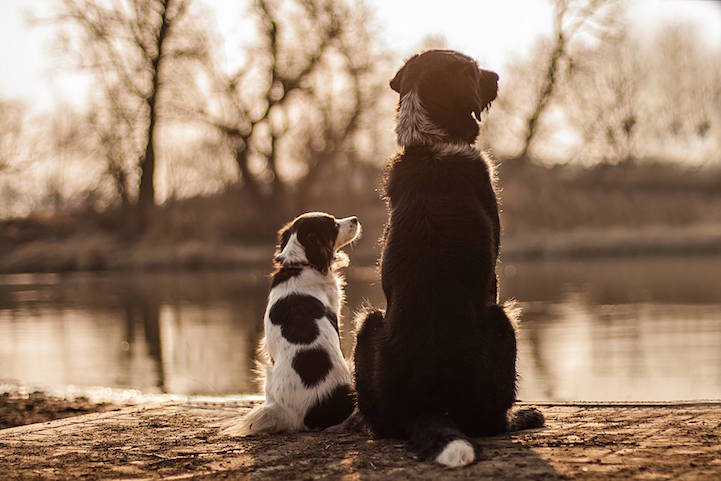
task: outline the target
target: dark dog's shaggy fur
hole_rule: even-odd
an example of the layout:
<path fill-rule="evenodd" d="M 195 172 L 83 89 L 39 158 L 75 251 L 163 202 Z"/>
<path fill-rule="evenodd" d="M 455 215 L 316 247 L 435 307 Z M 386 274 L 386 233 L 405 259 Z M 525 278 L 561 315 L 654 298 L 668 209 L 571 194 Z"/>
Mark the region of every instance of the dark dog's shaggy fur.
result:
<path fill-rule="evenodd" d="M 403 151 L 392 160 L 387 171 L 385 190 L 390 214 L 382 257 L 382 284 L 388 305 L 384 314 L 378 310 L 366 314 L 358 330 L 355 351 L 355 377 L 359 408 L 376 436 L 408 438 L 410 448 L 423 459 L 431 459 L 448 466 L 461 466 L 477 460 L 480 453 L 468 437 L 541 426 L 544 420 L 539 411 L 525 412 L 511 423 L 507 415 L 516 395 L 516 344 L 514 328 L 505 310 L 497 304 L 495 266 L 499 248 L 499 221 L 497 203 L 487 162 L 472 145 L 478 134 L 477 119 L 496 97 L 498 75 L 478 68 L 475 60 L 456 52 L 434 50 L 412 57 L 400 70 L 390 85 L 400 96 L 396 133 Z"/>

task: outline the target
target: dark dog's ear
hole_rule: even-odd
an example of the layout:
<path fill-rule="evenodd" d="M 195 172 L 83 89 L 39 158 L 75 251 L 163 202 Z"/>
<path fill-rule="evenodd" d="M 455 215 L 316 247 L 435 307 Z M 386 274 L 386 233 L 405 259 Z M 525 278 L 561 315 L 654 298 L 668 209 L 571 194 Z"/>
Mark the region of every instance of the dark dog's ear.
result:
<path fill-rule="evenodd" d="M 305 253 L 309 263 L 315 267 L 319 271 L 324 274 L 327 273 L 333 260 L 333 242 L 327 239 L 325 240 L 321 238 L 314 232 L 310 232 L 306 237 L 304 241 Z"/>
<path fill-rule="evenodd" d="M 416 54 L 409 58 L 398 71 L 394 77 L 390 82 L 391 89 L 402 95 L 404 90 L 409 90 L 410 84 L 414 83 L 414 77 L 418 75 L 417 68 L 413 66 L 420 55 Z"/>
<path fill-rule="evenodd" d="M 400 94 L 401 92 L 401 83 L 406 70 L 406 64 L 398 71 L 394 77 L 390 82 L 391 89 Z"/>
<path fill-rule="evenodd" d="M 281 253 L 287 244 L 291 235 L 291 231 L 292 223 L 288 223 L 278 231 L 278 245 L 276 249 L 274 257 L 274 261 L 282 264 L 284 260 Z"/>
<path fill-rule="evenodd" d="M 481 111 L 490 107 L 491 102 L 496 99 L 497 95 L 499 75 L 494 72 L 486 70 L 480 70 L 480 78 L 477 87 L 477 107 L 474 111 L 477 120 L 481 121 Z"/>

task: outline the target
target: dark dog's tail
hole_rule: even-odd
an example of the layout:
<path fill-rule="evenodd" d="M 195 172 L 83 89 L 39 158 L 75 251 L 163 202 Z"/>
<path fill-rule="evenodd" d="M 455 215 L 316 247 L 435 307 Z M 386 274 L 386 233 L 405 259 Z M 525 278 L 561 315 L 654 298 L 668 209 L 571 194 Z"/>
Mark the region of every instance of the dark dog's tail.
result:
<path fill-rule="evenodd" d="M 420 458 L 424 460 L 432 460 L 444 466 L 454 468 L 468 465 L 480 459 L 480 451 L 474 443 L 458 429 L 454 422 L 446 416 L 436 416 L 420 420 L 412 424 L 409 439 L 409 449 Z"/>

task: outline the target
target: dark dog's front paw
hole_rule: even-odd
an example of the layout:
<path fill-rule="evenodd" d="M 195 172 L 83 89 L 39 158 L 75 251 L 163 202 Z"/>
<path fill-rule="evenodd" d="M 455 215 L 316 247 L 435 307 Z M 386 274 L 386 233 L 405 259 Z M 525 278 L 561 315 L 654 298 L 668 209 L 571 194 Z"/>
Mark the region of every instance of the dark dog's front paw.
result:
<path fill-rule="evenodd" d="M 517 431 L 529 429 L 534 429 L 544 427 L 545 419 L 541 411 L 532 407 L 530 408 L 523 408 L 512 413 L 509 425 L 509 431 Z"/>

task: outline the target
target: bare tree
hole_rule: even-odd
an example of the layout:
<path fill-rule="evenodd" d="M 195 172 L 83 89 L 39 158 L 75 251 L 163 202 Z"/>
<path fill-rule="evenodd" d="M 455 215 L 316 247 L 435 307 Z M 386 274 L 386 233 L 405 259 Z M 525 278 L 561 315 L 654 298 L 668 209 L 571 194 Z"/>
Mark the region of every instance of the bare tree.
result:
<path fill-rule="evenodd" d="M 90 139 L 84 139 L 90 144 L 85 146 L 88 154 L 99 157 L 104 164 L 104 174 L 110 181 L 115 198 L 119 199 L 121 207 L 125 210 L 131 205 L 131 171 L 128 167 L 128 159 L 137 158 L 139 149 L 135 129 L 134 121 L 123 105 L 115 104 L 110 108 L 90 108 L 87 113 L 84 125 L 85 131 L 91 134 Z"/>
<path fill-rule="evenodd" d="M 246 48 L 248 63 L 228 74 L 214 64 L 210 67 L 219 102 L 199 106 L 200 119 L 220 131 L 232 147 L 233 155 L 243 187 L 257 200 L 284 197 L 291 185 L 296 183 L 299 191 L 315 182 L 330 164 L 351 160 L 357 149 L 349 144 L 354 142 L 358 131 L 366 127 L 363 116 L 377 104 L 379 77 L 386 84 L 386 75 L 377 75 L 386 58 L 373 33 L 371 10 L 363 3 L 327 0 L 292 0 L 288 1 L 256 0 L 250 10 L 258 23 L 259 42 Z"/>
<path fill-rule="evenodd" d="M 16 215 L 22 212 L 19 204 L 24 194 L 23 186 L 18 182 L 17 175 L 23 168 L 31 154 L 28 149 L 29 140 L 25 120 L 25 106 L 18 102 L 0 99 L 0 217 Z"/>
<path fill-rule="evenodd" d="M 108 108 L 122 110 L 133 119 L 133 130 L 141 131 L 143 148 L 137 164 L 140 174 L 137 202 L 138 212 L 138 227 L 142 228 L 147 213 L 155 201 L 154 175 L 156 168 L 158 126 L 163 107 L 164 93 L 174 73 L 173 68 L 185 62 L 201 59 L 206 53 L 202 34 L 190 12 L 192 0 L 61 0 L 61 12 L 53 19 L 72 27 L 63 37 L 69 50 L 77 53 L 79 65 L 94 72 L 100 80 Z M 113 175 L 119 180 L 125 175 L 116 169 L 121 165 L 116 159 L 111 162 L 111 168 L 117 170 Z"/>
<path fill-rule="evenodd" d="M 624 30 L 616 39 L 592 47 L 584 46 L 574 51 L 574 72 L 564 84 L 565 96 L 562 103 L 569 124 L 580 134 L 582 141 L 582 154 L 585 161 L 602 161 L 615 163 L 630 160 L 639 156 L 640 127 L 649 122 L 649 110 L 644 97 L 648 90 L 649 65 L 639 55 L 643 47 Z"/>
<path fill-rule="evenodd" d="M 393 147 L 392 124 L 385 112 L 391 109 L 394 99 L 387 86 L 387 74 L 391 69 L 391 57 L 382 50 L 378 52 L 370 12 L 362 4 L 356 6 L 353 12 L 344 12 L 344 25 L 348 25 L 340 35 L 333 49 L 331 60 L 316 71 L 312 82 L 307 89 L 310 114 L 303 123 L 305 127 L 298 139 L 305 148 L 303 158 L 305 173 L 299 183 L 298 193 L 307 197 L 317 182 L 330 172 L 345 169 L 348 179 L 359 163 L 368 162 L 376 165 L 385 159 Z M 336 88 L 330 88 L 326 79 L 335 77 Z M 388 119 L 387 123 L 381 119 Z"/>
<path fill-rule="evenodd" d="M 547 62 L 538 94 L 534 103 L 534 107 L 525 123 L 525 132 L 523 144 L 518 157 L 523 158 L 527 157 L 532 143 L 536 136 L 540 118 L 547 109 L 559 83 L 559 79 L 563 63 L 568 61 L 572 43 L 578 37 L 584 34 L 598 37 L 607 33 L 616 16 L 617 10 L 617 3 L 613 0 L 553 0 L 554 12 L 554 21 L 552 41 Z"/>
<path fill-rule="evenodd" d="M 216 65 L 210 65 L 216 91 L 220 94 L 221 106 L 202 106 L 200 114 L 204 120 L 221 131 L 233 147 L 235 160 L 244 186 L 257 198 L 262 197 L 260 176 L 249 167 L 253 152 L 260 155 L 265 168 L 272 178 L 271 191 L 277 193 L 282 188 L 277 166 L 278 140 L 284 133 L 278 122 L 271 122 L 274 111 L 280 108 L 297 92 L 303 91 L 304 84 L 341 31 L 336 2 L 329 0 L 313 0 L 293 2 L 290 7 L 301 11 L 294 19 L 287 10 L 282 12 L 283 3 L 266 0 L 256 0 L 250 10 L 259 23 L 260 44 L 252 48 L 246 64 L 231 73 L 224 72 Z M 295 26 L 294 38 L 288 38 L 286 30 L 293 31 L 291 26 L 298 17 L 303 18 Z M 259 132 L 263 127 L 265 131 L 264 148 L 260 146 Z"/>
<path fill-rule="evenodd" d="M 6 171 L 12 168 L 16 168 L 25 156 L 24 152 L 25 148 L 25 127 L 24 123 L 25 111 L 24 106 L 17 102 L 13 102 L 0 99 L 0 172 Z"/>
<path fill-rule="evenodd" d="M 648 100 L 655 113 L 652 124 L 654 128 L 655 141 L 663 143 L 667 148 L 680 147 L 680 152 L 689 151 L 688 147 L 712 137 L 713 131 L 717 129 L 721 114 L 718 103 L 714 104 L 714 98 L 719 92 L 719 70 L 716 62 L 709 62 L 709 58 L 717 58 L 721 52 L 718 46 L 712 47 L 705 44 L 692 24 L 673 23 L 668 25 L 656 35 L 651 46 L 647 47 L 644 57 L 653 73 L 646 78 L 647 89 L 654 94 Z"/>

